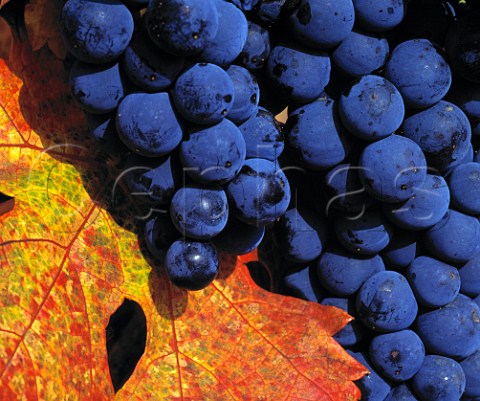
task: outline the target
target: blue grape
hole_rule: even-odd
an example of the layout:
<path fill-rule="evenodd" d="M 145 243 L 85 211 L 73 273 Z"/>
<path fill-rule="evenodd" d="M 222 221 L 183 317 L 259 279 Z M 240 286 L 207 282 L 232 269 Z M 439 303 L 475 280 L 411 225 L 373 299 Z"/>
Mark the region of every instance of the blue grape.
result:
<path fill-rule="evenodd" d="M 443 98 L 449 90 L 452 80 L 451 71 L 444 57 L 438 49 L 429 41 L 425 39 L 414 39 L 402 43 L 395 47 L 390 57 L 385 66 L 384 74 L 387 79 L 392 82 L 401 93 L 406 106 L 412 108 L 424 108 L 432 106 Z"/>
<path fill-rule="evenodd" d="M 254 158 L 246 160 L 240 172 L 226 187 L 227 194 L 231 203 L 232 211 L 239 219 L 248 224 L 257 225 L 262 226 L 273 222 L 285 213 L 290 202 L 290 185 L 284 173 L 278 169 L 278 164 L 261 158 Z"/>
<path fill-rule="evenodd" d="M 286 139 L 288 143 L 298 156 L 301 162 L 308 168 L 314 170 L 319 170 L 330 169 L 343 161 L 348 154 L 351 148 L 346 132 L 340 122 L 336 112 L 335 102 L 331 98 L 325 97 L 321 97 L 312 102 L 296 109 L 289 114 L 286 127 Z"/>
<path fill-rule="evenodd" d="M 455 359 L 462 359 L 471 355 L 480 348 L 480 309 L 478 305 L 469 298 L 460 293 L 453 301 L 441 308 L 428 312 L 419 315 L 416 323 L 416 331 L 424 343 L 428 352 L 432 354 L 436 354 Z"/>
<path fill-rule="evenodd" d="M 371 197 L 367 195 L 365 188 L 361 182 L 358 173 L 358 166 L 353 166 L 349 163 L 339 164 L 327 173 L 325 177 L 325 192 L 327 203 L 326 210 L 327 216 L 330 212 L 330 207 L 348 214 L 362 213 L 371 205 L 373 201 Z"/>
<path fill-rule="evenodd" d="M 369 34 L 353 31 L 336 47 L 331 56 L 333 63 L 345 74 L 352 77 L 360 77 L 364 75 L 370 74 L 376 70 L 380 69 L 386 63 L 389 52 L 389 46 L 388 41 L 384 38 L 377 37 Z"/>
<path fill-rule="evenodd" d="M 149 34 L 155 44 L 161 49 L 171 54 L 188 56 L 200 53 L 215 37 L 218 27 L 218 14 L 214 0 L 150 0 L 145 16 L 146 26 Z"/>
<path fill-rule="evenodd" d="M 143 93 L 134 93 L 125 97 L 120 104 L 117 110 L 116 119 L 116 125 L 119 136 L 126 146 L 139 155 L 146 157 L 157 157 L 165 155 L 169 153 L 177 147 L 181 140 L 183 133 L 182 128 L 174 112 L 168 93 L 155 93 L 151 94 Z"/>
<path fill-rule="evenodd" d="M 184 68 L 185 62 L 184 58 L 171 55 L 160 50 L 150 39 L 147 34 L 142 31 L 137 31 L 133 37 L 123 56 L 122 65 L 123 69 L 128 77 L 135 85 L 144 90 L 150 92 L 155 92 L 164 90 L 169 88 Z"/>
<path fill-rule="evenodd" d="M 391 225 L 383 216 L 380 211 L 374 208 L 369 208 L 362 215 L 352 218 L 348 216 L 340 216 L 335 219 L 334 227 L 337 238 L 343 247 L 352 252 L 362 255 L 373 255 L 383 250 L 388 244 L 392 238 L 393 232 Z"/>
<path fill-rule="evenodd" d="M 199 58 L 203 61 L 225 67 L 232 63 L 238 57 L 245 45 L 247 39 L 248 29 L 247 19 L 242 11 L 232 4 L 222 0 L 215 0 L 215 4 L 217 9 L 218 19 L 218 28 L 214 40 L 210 41 L 200 55 Z"/>
<path fill-rule="evenodd" d="M 445 262 L 457 264 L 466 263 L 476 255 L 480 253 L 480 222 L 475 218 L 450 209 L 439 222 L 424 233 L 423 240 L 428 251 L 434 256 Z"/>
<path fill-rule="evenodd" d="M 322 219 L 319 215 L 305 208 L 291 208 L 281 216 L 275 227 L 275 236 L 279 247 L 284 256 L 290 260 L 300 263 L 304 263 L 311 262 L 321 254 L 324 245 L 327 239 L 327 222 Z"/>
<path fill-rule="evenodd" d="M 227 115 L 227 118 L 237 124 L 241 124 L 257 112 L 260 98 L 260 90 L 256 78 L 246 69 L 242 67 L 234 65 L 231 65 L 226 71 L 234 85 L 234 100 L 233 105 Z"/>
<path fill-rule="evenodd" d="M 465 376 L 459 364 L 452 359 L 436 355 L 427 355 L 421 368 L 412 381 L 413 388 L 418 397 L 423 401 L 458 401 L 465 390 Z"/>
<path fill-rule="evenodd" d="M 411 263 L 406 272 L 406 276 L 410 283 L 418 302 L 428 307 L 432 308 L 444 306 L 454 300 L 459 293 L 461 280 L 458 270 L 452 266 L 430 257 L 426 256 L 420 256 Z"/>
<path fill-rule="evenodd" d="M 197 124 L 214 124 L 223 120 L 232 107 L 234 100 L 234 84 L 226 72 L 221 68 L 215 64 L 203 63 L 197 63 L 189 69 L 181 74 L 175 84 L 173 91 L 173 98 L 178 111 L 186 119 Z"/>
<path fill-rule="evenodd" d="M 368 257 L 364 257 L 350 253 L 338 247 L 329 247 L 321 255 L 316 266 L 316 272 L 322 285 L 333 294 L 338 296 L 347 297 L 353 295 L 362 285 L 366 280 L 378 272 L 385 271 L 385 266 L 381 257 L 377 255 Z"/>
<path fill-rule="evenodd" d="M 274 115 L 269 111 L 263 107 L 259 107 L 257 112 L 242 124 L 239 127 L 246 143 L 247 155 L 248 158 L 263 158 L 274 162 L 282 153 L 284 149 L 284 140 L 280 125 L 276 120 Z"/>
<path fill-rule="evenodd" d="M 366 353 L 354 352 L 347 350 L 348 353 L 352 356 L 366 368 L 368 369 L 369 373 L 354 383 L 359 387 L 361 392 L 363 401 L 383 401 L 390 391 L 391 387 L 390 383 L 379 375 L 370 361 Z"/>
<path fill-rule="evenodd" d="M 455 167 L 448 178 L 448 183 L 450 188 L 452 200 L 452 206 L 461 211 L 467 214 L 476 215 L 476 216 L 480 215 L 480 163 L 469 162 Z"/>
<path fill-rule="evenodd" d="M 387 246 L 381 253 L 381 256 L 386 266 L 391 270 L 400 270 L 408 267 L 415 258 L 417 253 L 417 236 L 412 232 L 401 230 L 395 230 L 392 239 Z"/>
<path fill-rule="evenodd" d="M 422 365 L 425 355 L 425 348 L 423 343 L 419 336 L 414 332 L 410 330 L 401 330 L 401 331 L 379 335 L 373 338 L 369 346 L 369 353 L 370 359 L 381 374 L 388 379 L 393 381 L 402 382 L 410 379 L 418 372 Z"/>
<path fill-rule="evenodd" d="M 441 172 L 447 170 L 454 162 L 463 158 L 467 152 L 471 137 L 471 127 L 467 117 L 459 108 L 450 102 L 441 101 L 431 107 L 406 118 L 403 123 L 402 127 L 403 135 L 416 142 L 422 149 L 430 166 Z"/>
<path fill-rule="evenodd" d="M 179 151 L 180 159 L 186 173 L 196 181 L 202 183 L 224 184 L 234 178 L 240 170 L 244 162 L 246 155 L 246 147 L 244 139 L 239 129 L 229 120 L 226 119 L 213 126 L 205 128 L 193 130 L 181 143 Z"/>
<path fill-rule="evenodd" d="M 405 201 L 415 194 L 422 185 L 426 178 L 427 173 L 426 168 L 427 166 L 425 156 L 419 146 L 413 140 L 396 135 L 392 135 L 369 145 L 362 152 L 359 163 L 360 167 L 359 176 L 367 191 L 371 196 L 381 201 L 391 203 Z"/>
<path fill-rule="evenodd" d="M 382 204 L 384 215 L 393 223 L 399 227 L 409 230 L 424 230 L 436 224 L 444 217 L 448 210 L 450 202 L 450 193 L 449 188 L 443 176 L 427 174 L 426 178 L 422 185 L 416 189 L 416 193 L 409 199 L 404 202 L 392 204 Z"/>
<path fill-rule="evenodd" d="M 130 41 L 133 33 L 134 23 L 132 15 L 128 9 L 122 2 L 115 0 L 104 1 L 86 0 L 68 0 L 63 7 L 61 21 L 62 35 L 67 45 L 68 50 L 79 60 L 88 63 L 100 64 L 112 62 L 124 52 Z"/>
<path fill-rule="evenodd" d="M 383 32 L 392 29 L 401 23 L 405 14 L 405 7 L 404 0 L 353 0 L 358 25 L 368 31 L 377 32 Z"/>
<path fill-rule="evenodd" d="M 349 131 L 354 135 L 362 139 L 373 141 L 386 137 L 392 134 L 401 126 L 405 113 L 405 109 L 402 97 L 399 92 L 392 83 L 381 77 L 373 75 L 365 75 L 360 78 L 343 93 L 339 101 L 339 115 L 342 122 Z"/>
<path fill-rule="evenodd" d="M 182 178 L 179 163 L 170 155 L 159 158 L 141 158 L 133 154 L 127 162 L 127 167 L 124 173 L 127 185 L 130 191 L 140 197 L 141 195 L 141 201 L 150 202 L 156 205 L 167 205 L 170 201 L 177 189 L 180 187 Z"/>
<path fill-rule="evenodd" d="M 208 243 L 183 240 L 176 240 L 169 248 L 166 254 L 165 261 L 165 268 L 168 276 L 172 283 L 180 288 L 188 290 L 200 290 L 206 287 L 215 279 L 218 274 L 219 263 L 217 253 L 215 247 Z"/>
<path fill-rule="evenodd" d="M 320 96 L 330 79 L 331 64 L 328 54 L 320 51 L 310 51 L 297 47 L 290 47 L 279 45 L 272 49 L 266 64 L 266 74 L 270 83 L 283 97 L 292 102 L 303 103 L 311 102 Z"/>
<path fill-rule="evenodd" d="M 339 44 L 345 39 L 352 30 L 355 19 L 355 11 L 353 5 L 352 0 L 338 0 L 333 2 L 326 0 L 301 0 L 298 6 L 290 16 L 289 23 L 292 33 L 298 42 L 315 49 L 323 49 L 330 48 Z"/>
<path fill-rule="evenodd" d="M 249 253 L 258 247 L 264 238 L 265 231 L 265 227 L 258 227 L 246 224 L 238 220 L 237 218 L 230 216 L 224 229 L 211 240 L 219 251 L 230 253 L 236 255 L 241 255 Z"/>
<path fill-rule="evenodd" d="M 359 322 L 355 320 L 348 324 L 332 337 L 343 347 L 352 347 L 362 341 L 366 334 L 366 328 Z M 353 316 L 355 315 L 355 304 L 353 299 L 343 298 L 324 298 L 321 302 L 322 305 L 333 306 L 341 309 Z"/>
<path fill-rule="evenodd" d="M 225 227 L 227 223 L 229 212 L 227 197 L 223 189 L 207 188 L 190 185 L 187 185 L 177 190 L 172 199 L 170 206 L 170 215 L 174 225 L 184 236 L 196 239 L 204 240 L 212 238 L 220 233 Z"/>
<path fill-rule="evenodd" d="M 464 395 L 471 397 L 480 397 L 480 383 L 479 379 L 480 375 L 480 350 L 479 350 L 459 363 L 461 366 L 466 378 L 466 383 Z"/>
<path fill-rule="evenodd" d="M 359 290 L 357 294 L 356 306 L 359 319 L 368 327 L 373 330 L 380 332 L 393 332 L 402 330 L 408 328 L 415 320 L 418 310 L 418 306 L 415 297 L 407 280 L 403 275 L 393 271 L 383 271 L 375 274 L 365 281 Z"/>
<path fill-rule="evenodd" d="M 384 401 L 416 401 L 418 400 L 408 386 L 404 383 L 403 383 L 398 386 L 393 388 L 392 389 L 387 397 Z"/>
<path fill-rule="evenodd" d="M 478 39 L 480 33 L 480 29 L 478 25 L 478 20 L 480 17 L 480 11 L 476 10 L 470 13 L 466 13 L 458 18 L 451 26 L 446 37 L 445 46 L 448 57 L 453 69 L 466 80 L 475 83 L 480 83 L 480 49 Z"/>
<path fill-rule="evenodd" d="M 153 257 L 161 263 L 164 262 L 167 250 L 173 242 L 179 239 L 181 235 L 173 224 L 168 213 L 158 213 L 149 217 L 144 226 L 144 236 L 146 245 L 148 250 Z"/>
<path fill-rule="evenodd" d="M 127 94 L 127 88 L 118 63 L 110 64 L 95 65 L 79 62 L 75 62 L 70 70 L 69 81 L 70 92 L 83 110 L 95 114 L 105 114 L 115 110 L 124 96 Z"/>
<path fill-rule="evenodd" d="M 282 279 L 283 287 L 282 294 L 292 296 L 313 302 L 320 303 L 325 296 L 325 291 L 321 286 L 314 272 L 314 270 L 309 264 L 299 270 L 287 273 Z"/>
<path fill-rule="evenodd" d="M 238 64 L 250 70 L 257 70 L 262 68 L 267 60 L 271 50 L 269 32 L 260 26 L 248 20 L 248 33 L 246 42 L 237 60 Z"/>
<path fill-rule="evenodd" d="M 480 296 L 480 255 L 478 255 L 469 261 L 462 267 L 459 270 L 461 280 L 461 284 L 460 291 L 464 294 L 473 297 Z"/>

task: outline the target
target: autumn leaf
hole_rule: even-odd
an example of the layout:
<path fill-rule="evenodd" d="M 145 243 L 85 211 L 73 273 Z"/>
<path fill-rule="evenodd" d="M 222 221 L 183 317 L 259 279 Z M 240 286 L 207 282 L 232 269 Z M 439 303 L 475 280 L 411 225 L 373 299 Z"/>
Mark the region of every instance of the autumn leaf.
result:
<path fill-rule="evenodd" d="M 82 400 L 357 400 L 361 395 L 352 381 L 364 376 L 366 370 L 345 352 L 331 337 L 352 319 L 341 310 L 267 292 L 254 285 L 243 259 L 223 255 L 220 275 L 214 283 L 202 291 L 186 292 L 171 285 L 161 267 L 150 263 L 143 251 L 126 197 L 115 203 L 112 199 L 108 177 L 102 175 L 116 160 L 97 150 L 86 133 L 84 117 L 67 93 L 65 65 L 46 46 L 34 52 L 25 33 L 15 33 L 9 58 L 0 62 L 0 191 L 15 198 L 15 207 L 0 218 L 0 400 Z M 109 374 L 105 329 L 111 316 L 125 299 L 133 300 L 141 306 L 147 321 L 146 348 L 132 376 L 115 395 Z"/>

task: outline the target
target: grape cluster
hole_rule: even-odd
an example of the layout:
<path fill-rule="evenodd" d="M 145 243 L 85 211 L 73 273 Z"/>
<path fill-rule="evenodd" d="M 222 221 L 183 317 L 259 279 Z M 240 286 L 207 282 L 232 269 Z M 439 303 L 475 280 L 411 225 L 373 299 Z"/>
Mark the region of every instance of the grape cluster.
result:
<path fill-rule="evenodd" d="M 245 254 L 260 246 L 276 256 L 280 293 L 342 308 L 356 318 L 334 337 L 371 371 L 359 383 L 364 401 L 399 400 L 446 401 L 480 399 L 480 15 L 478 1 L 397 0 L 68 0 L 63 8 L 61 26 L 73 62 L 70 69 L 70 92 L 86 114 L 92 135 L 105 150 L 120 157 L 124 170 L 118 178 L 150 212 L 142 218 L 142 236 L 149 253 L 177 287 L 190 290 L 204 289 L 218 274 L 218 252 Z M 281 110 L 288 114 L 285 124 L 275 117 Z"/>

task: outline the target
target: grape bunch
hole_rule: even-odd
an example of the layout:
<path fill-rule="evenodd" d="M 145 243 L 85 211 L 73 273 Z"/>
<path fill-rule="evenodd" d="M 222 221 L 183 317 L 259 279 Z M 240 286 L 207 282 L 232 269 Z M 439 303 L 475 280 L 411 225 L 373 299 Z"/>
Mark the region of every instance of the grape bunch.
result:
<path fill-rule="evenodd" d="M 334 337 L 371 371 L 359 383 L 364 401 L 399 400 L 445 401 L 480 400 L 480 7 L 477 1 L 393 0 L 68 0 L 62 10 L 62 34 L 69 50 L 71 94 L 85 112 L 92 135 L 103 152 L 114 158 L 122 171 L 115 184 L 136 195 L 126 208 L 141 206 L 150 212 L 138 219 L 149 256 L 164 271 L 174 285 L 187 290 L 201 290 L 218 276 L 219 252 L 242 255 L 259 247 L 274 257 L 276 292 L 343 309 L 356 318 Z"/>

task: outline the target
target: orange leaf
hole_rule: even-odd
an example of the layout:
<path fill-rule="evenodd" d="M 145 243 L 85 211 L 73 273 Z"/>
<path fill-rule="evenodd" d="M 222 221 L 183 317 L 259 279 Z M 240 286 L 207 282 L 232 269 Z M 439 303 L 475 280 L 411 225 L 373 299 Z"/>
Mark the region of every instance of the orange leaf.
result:
<path fill-rule="evenodd" d="M 14 40 L 11 59 L 0 62 L 0 192 L 15 196 L 15 208 L 0 218 L 0 400 L 96 400 L 355 400 L 360 398 L 359 390 L 352 382 L 365 374 L 365 368 L 348 355 L 331 337 L 352 319 L 341 310 L 266 292 L 255 285 L 243 263 L 255 254 L 239 259 L 223 255 L 221 275 L 206 289 L 195 292 L 182 291 L 171 285 L 160 267 L 152 268 L 143 255 L 136 234 L 126 229 L 120 213 L 115 218 L 102 207 L 101 196 L 104 189 L 94 177 L 101 172 L 92 144 L 87 141 L 84 118 L 68 94 L 64 65 L 46 46 L 34 53 L 24 36 Z M 114 394 L 108 370 L 105 331 L 109 318 L 126 297 L 135 301 L 143 308 L 147 321 L 146 349 L 133 374 L 120 391 Z"/>

